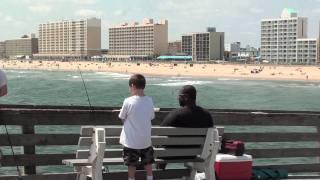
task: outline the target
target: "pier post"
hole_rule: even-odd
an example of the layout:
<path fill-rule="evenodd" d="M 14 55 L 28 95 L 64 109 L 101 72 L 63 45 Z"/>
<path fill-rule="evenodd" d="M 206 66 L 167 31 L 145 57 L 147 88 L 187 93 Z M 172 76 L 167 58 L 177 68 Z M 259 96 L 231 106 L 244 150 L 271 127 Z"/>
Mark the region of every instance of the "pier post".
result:
<path fill-rule="evenodd" d="M 317 129 L 318 137 L 320 140 L 320 125 L 318 124 L 317 123 Z M 317 163 L 320 163 L 320 157 L 317 157 Z M 318 144 L 317 148 L 319 148 L 320 150 L 320 145 Z M 320 141 L 317 142 L 320 143 Z M 320 155 L 320 154 L 319 153 L 319 155 Z"/>
<path fill-rule="evenodd" d="M 34 134 L 34 125 L 23 125 L 22 128 L 22 133 L 25 134 Z M 25 156 L 26 155 L 34 155 L 35 153 L 35 145 L 31 146 L 24 146 L 23 148 Z M 24 174 L 29 175 L 36 174 L 36 166 L 24 166 Z"/>

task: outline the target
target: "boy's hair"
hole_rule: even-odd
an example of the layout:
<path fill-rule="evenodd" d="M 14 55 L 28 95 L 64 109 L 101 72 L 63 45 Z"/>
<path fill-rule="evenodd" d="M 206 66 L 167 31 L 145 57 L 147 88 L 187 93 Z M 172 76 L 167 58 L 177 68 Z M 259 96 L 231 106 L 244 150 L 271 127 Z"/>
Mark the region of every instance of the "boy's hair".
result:
<path fill-rule="evenodd" d="M 134 86 L 138 89 L 144 89 L 146 85 L 146 81 L 145 77 L 141 74 L 135 74 L 131 76 L 129 80 L 129 86 L 135 85 Z"/>

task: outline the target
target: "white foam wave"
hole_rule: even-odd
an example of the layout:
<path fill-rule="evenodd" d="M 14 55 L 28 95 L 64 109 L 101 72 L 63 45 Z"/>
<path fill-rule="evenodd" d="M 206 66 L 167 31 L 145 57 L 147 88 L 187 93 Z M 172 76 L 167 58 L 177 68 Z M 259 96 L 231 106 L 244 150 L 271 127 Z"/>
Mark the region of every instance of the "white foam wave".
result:
<path fill-rule="evenodd" d="M 151 85 L 160 86 L 177 86 L 192 85 L 202 85 L 212 83 L 209 81 L 186 81 L 174 82 L 170 82 L 170 81 L 167 83 L 163 83 L 153 84 Z"/>
<path fill-rule="evenodd" d="M 128 78 L 131 76 L 128 74 L 115 73 L 105 72 L 97 72 L 94 74 L 101 75 L 102 75 L 115 78 Z"/>
<path fill-rule="evenodd" d="M 221 81 L 239 81 L 242 79 L 238 79 L 226 78 L 219 78 L 216 80 Z"/>

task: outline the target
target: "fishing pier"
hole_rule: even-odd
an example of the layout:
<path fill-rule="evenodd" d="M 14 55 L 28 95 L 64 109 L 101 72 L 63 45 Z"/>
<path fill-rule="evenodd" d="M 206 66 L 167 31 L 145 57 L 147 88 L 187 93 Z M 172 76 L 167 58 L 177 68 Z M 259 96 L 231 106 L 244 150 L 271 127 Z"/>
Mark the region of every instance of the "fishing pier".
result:
<path fill-rule="evenodd" d="M 1 165 L 0 169 L 10 167 L 13 169 L 18 165 L 23 173 L 22 180 L 65 180 L 76 179 L 77 175 L 72 168 L 68 167 L 61 162 L 65 159 L 76 159 L 75 151 L 79 139 L 80 127 L 86 125 L 90 126 L 121 125 L 121 121 L 117 118 L 120 107 L 95 107 L 73 106 L 43 106 L 21 105 L 1 105 L 0 118 L 0 126 L 6 125 L 18 129 L 16 132 L 9 134 L 9 142 L 7 134 L 0 134 L 0 149 L 9 148 L 11 144 L 15 147 L 21 147 L 21 152 L 14 155 L 10 153 L 3 153 L 0 161 Z M 244 141 L 246 145 L 246 149 L 245 153 L 252 155 L 255 167 L 268 167 L 288 170 L 290 179 L 319 179 L 320 165 L 320 112 L 298 111 L 243 110 L 210 109 L 211 115 L 213 116 L 215 125 L 224 127 L 224 131 L 223 138 L 230 139 L 235 139 Z M 154 126 L 160 125 L 161 121 L 172 109 L 170 108 L 160 108 L 160 112 L 156 112 L 156 119 L 152 122 Z M 52 152 L 38 150 L 48 147 L 54 147 L 61 150 L 60 146 L 65 148 L 70 146 L 69 151 L 62 151 Z M 0 175 L 0 180 L 17 180 L 17 173 Z M 117 179 L 123 179 L 127 173 L 125 169 L 122 173 L 118 171 L 114 173 L 113 177 Z M 60 131 L 53 133 L 50 131 L 46 132 L 41 129 L 58 129 L 64 126 L 65 132 Z M 49 167 L 52 166 L 59 167 L 60 172 L 48 168 L 44 171 L 41 167 Z M 155 172 L 156 179 L 158 172 Z M 182 169 L 184 172 L 188 169 Z"/>

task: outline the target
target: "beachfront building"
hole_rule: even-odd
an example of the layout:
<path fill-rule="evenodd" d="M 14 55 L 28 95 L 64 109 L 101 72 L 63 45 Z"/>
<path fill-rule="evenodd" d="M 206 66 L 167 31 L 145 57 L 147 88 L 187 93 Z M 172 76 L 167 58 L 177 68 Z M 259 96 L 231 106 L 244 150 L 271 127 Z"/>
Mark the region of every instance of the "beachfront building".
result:
<path fill-rule="evenodd" d="M 181 44 L 182 53 L 183 53 L 188 56 L 192 56 L 192 35 L 182 35 L 182 46 Z"/>
<path fill-rule="evenodd" d="M 317 41 L 317 64 L 320 64 L 320 38 L 318 38 Z"/>
<path fill-rule="evenodd" d="M 216 32 L 216 28 L 209 28 L 208 27 L 207 32 L 199 33 L 193 33 L 189 35 L 183 35 L 182 38 L 182 53 L 183 53 L 188 56 L 192 56 L 193 61 L 200 61 L 219 60 L 223 60 L 224 52 L 224 32 Z"/>
<path fill-rule="evenodd" d="M 5 56 L 5 42 L 0 42 L 0 58 L 4 58 Z"/>
<path fill-rule="evenodd" d="M 153 19 L 147 19 L 146 17 L 140 25 L 138 22 L 127 23 L 123 23 L 119 25 L 115 26 L 109 28 L 109 52 L 108 59 L 113 60 L 145 60 L 160 56 L 168 53 L 168 20 L 162 20 L 158 23 L 154 23 Z"/>
<path fill-rule="evenodd" d="M 298 54 L 302 51 L 298 51 L 298 44 L 313 43 L 307 39 L 307 28 L 308 22 L 307 18 L 303 17 L 298 17 L 297 11 L 293 9 L 285 8 L 282 13 L 281 18 L 265 19 L 261 20 L 261 59 L 268 61 L 275 64 L 296 64 L 315 63 L 317 59 L 309 59 L 305 62 L 305 58 L 301 59 L 302 56 L 305 56 L 305 54 Z"/>
<path fill-rule="evenodd" d="M 22 37 L 17 39 L 7 40 L 4 43 L 5 52 L 5 56 L 11 58 L 26 58 L 31 57 L 34 55 L 32 54 L 38 53 L 38 38 L 36 38 L 34 34 L 33 34 L 29 36 L 25 35 Z"/>
<path fill-rule="evenodd" d="M 52 22 L 41 24 L 39 26 L 39 53 L 35 56 L 39 57 L 63 59 L 68 58 L 89 58 L 93 56 L 101 55 L 101 20 L 96 18 L 89 18 L 91 19 L 77 20 L 67 20 L 56 22 Z"/>
<path fill-rule="evenodd" d="M 241 43 L 239 42 L 232 42 L 234 43 L 229 43 L 225 45 L 225 50 L 227 57 L 226 55 L 227 60 L 236 60 L 240 51 L 241 45 Z"/>
<path fill-rule="evenodd" d="M 181 53 L 181 45 L 182 45 L 181 41 L 176 41 L 172 42 L 169 42 L 168 45 L 168 54 L 171 55 L 180 55 Z"/>
<path fill-rule="evenodd" d="M 297 64 L 316 64 L 317 56 L 317 39 L 298 39 L 297 42 Z"/>

